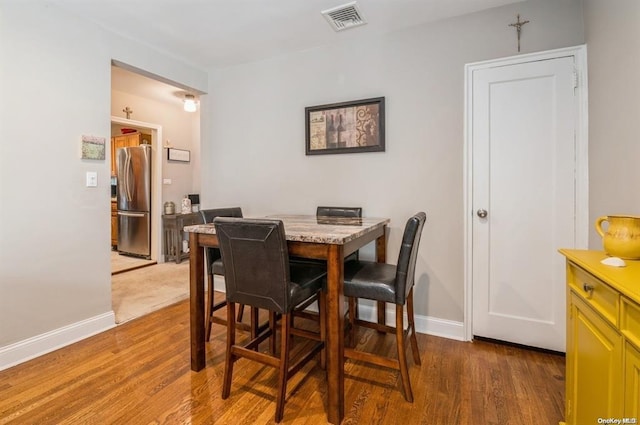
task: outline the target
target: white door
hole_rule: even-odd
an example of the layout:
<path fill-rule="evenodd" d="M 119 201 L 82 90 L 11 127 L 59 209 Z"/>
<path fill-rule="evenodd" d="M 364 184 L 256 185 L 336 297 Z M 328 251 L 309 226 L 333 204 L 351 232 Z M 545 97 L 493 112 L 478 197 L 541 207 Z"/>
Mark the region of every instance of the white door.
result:
<path fill-rule="evenodd" d="M 558 351 L 565 351 L 565 260 L 556 250 L 576 247 L 576 101 L 574 97 L 574 56 L 556 58 L 477 69 L 472 72 L 471 128 L 471 225 L 472 331 L 474 335 Z"/>

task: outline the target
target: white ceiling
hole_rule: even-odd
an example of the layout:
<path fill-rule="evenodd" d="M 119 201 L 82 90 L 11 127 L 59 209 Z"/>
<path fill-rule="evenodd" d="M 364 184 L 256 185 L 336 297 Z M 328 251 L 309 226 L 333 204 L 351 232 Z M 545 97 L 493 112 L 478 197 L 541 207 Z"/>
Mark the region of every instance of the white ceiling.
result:
<path fill-rule="evenodd" d="M 350 0 L 99 0 L 49 0 L 72 13 L 122 35 L 143 43 L 205 70 L 263 59 L 291 52 L 305 50 L 328 44 L 366 38 L 429 22 L 470 13 L 524 0 L 357 0 L 357 5 L 368 24 L 339 32 L 335 32 L 320 12 L 346 3 Z"/>

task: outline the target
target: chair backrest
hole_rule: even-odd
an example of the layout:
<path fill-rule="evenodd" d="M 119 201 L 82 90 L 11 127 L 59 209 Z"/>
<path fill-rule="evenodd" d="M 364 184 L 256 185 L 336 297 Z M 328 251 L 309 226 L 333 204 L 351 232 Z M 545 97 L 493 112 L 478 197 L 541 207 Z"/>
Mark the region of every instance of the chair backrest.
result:
<path fill-rule="evenodd" d="M 318 206 L 317 209 L 316 216 L 327 216 L 334 217 L 332 216 L 343 217 L 362 217 L 362 207 L 336 207 L 322 206 Z"/>
<path fill-rule="evenodd" d="M 290 280 L 289 257 L 283 222 L 279 220 L 252 219 L 217 217 L 214 221 L 225 270 L 226 299 L 231 302 L 239 303 L 282 313 L 290 312 Z"/>
<path fill-rule="evenodd" d="M 243 216 L 242 211 L 240 207 L 231 207 L 227 208 L 220 208 L 200 210 L 202 216 L 205 223 L 212 223 L 216 217 L 237 217 L 242 218 Z"/>
<path fill-rule="evenodd" d="M 240 207 L 230 207 L 226 208 L 220 208 L 200 210 L 201 215 L 204 223 L 212 223 L 216 217 L 237 217 L 242 218 L 243 216 L 242 211 Z M 208 265 L 208 274 L 214 273 L 210 263 L 221 258 L 220 250 L 217 248 L 207 247 L 205 251 L 206 257 L 206 261 Z"/>
<path fill-rule="evenodd" d="M 414 284 L 416 260 L 423 227 L 426 220 L 426 213 L 420 212 L 409 218 L 406 224 L 401 245 L 397 264 L 396 275 L 396 304 L 404 304 L 408 294 Z"/>

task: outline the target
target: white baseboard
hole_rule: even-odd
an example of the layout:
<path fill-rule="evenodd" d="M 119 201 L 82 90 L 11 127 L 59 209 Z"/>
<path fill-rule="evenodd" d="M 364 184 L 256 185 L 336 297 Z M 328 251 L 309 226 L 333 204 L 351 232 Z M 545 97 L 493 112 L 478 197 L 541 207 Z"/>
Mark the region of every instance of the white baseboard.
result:
<path fill-rule="evenodd" d="M 112 311 L 50 331 L 46 333 L 6 346 L 0 348 L 0 371 L 32 359 L 89 337 L 115 327 L 115 313 Z"/>
<path fill-rule="evenodd" d="M 416 315 L 415 320 L 416 332 L 441 337 L 462 341 L 465 341 L 463 329 L 463 323 L 449 320 L 426 316 Z M 365 320 L 376 321 L 377 317 L 376 308 L 372 305 L 368 305 L 366 301 L 361 301 L 358 308 L 360 317 Z M 214 289 L 217 291 L 225 292 L 224 279 L 215 275 L 214 282 Z M 387 324 L 395 326 L 395 308 L 387 306 Z M 314 303 L 309 309 L 312 310 L 317 310 Z"/>
<path fill-rule="evenodd" d="M 414 319 L 415 321 L 416 332 L 455 340 L 464 341 L 463 323 L 449 320 L 420 315 L 415 315 Z M 360 302 L 358 307 L 359 317 L 364 320 L 373 321 L 377 321 L 377 313 L 376 308 L 370 305 L 364 305 Z M 395 308 L 388 306 L 386 312 L 386 320 L 388 325 L 395 326 Z M 405 324 L 407 323 L 405 314 Z"/>

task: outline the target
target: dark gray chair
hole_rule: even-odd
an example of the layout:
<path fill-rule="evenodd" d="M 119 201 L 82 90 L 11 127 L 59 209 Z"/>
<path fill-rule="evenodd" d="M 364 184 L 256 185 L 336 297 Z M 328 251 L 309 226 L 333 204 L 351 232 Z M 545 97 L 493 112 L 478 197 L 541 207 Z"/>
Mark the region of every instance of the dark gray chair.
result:
<path fill-rule="evenodd" d="M 341 207 L 321 206 L 317 206 L 316 216 L 335 217 L 355 217 L 359 218 L 362 217 L 362 207 Z"/>
<path fill-rule="evenodd" d="M 401 375 L 405 398 L 408 402 L 413 402 L 413 396 L 409 379 L 405 347 L 406 337 L 410 340 L 414 361 L 417 366 L 421 364 L 415 333 L 413 302 L 413 291 L 416 260 L 422 231 L 427 215 L 423 212 L 419 212 L 409 219 L 406 224 L 398 258 L 396 265 L 366 261 L 353 261 L 345 264 L 344 279 L 344 294 L 349 297 L 369 299 L 380 302 L 396 304 L 396 326 L 392 327 L 382 324 L 365 321 L 356 318 L 352 311 L 348 312 L 351 331 L 351 340 L 355 341 L 355 325 L 368 327 L 382 332 L 395 334 L 397 345 L 397 359 L 370 353 L 366 353 L 352 348 L 345 348 L 345 357 L 399 370 Z M 405 303 L 407 307 L 408 329 L 404 331 L 404 321 L 403 316 Z"/>
<path fill-rule="evenodd" d="M 291 322 L 290 316 L 296 306 L 323 291 L 327 268 L 318 264 L 290 264 L 283 223 L 279 220 L 228 218 L 218 216 L 214 221 L 225 268 L 225 278 L 227 306 L 227 344 L 222 395 L 223 400 L 229 398 L 234 362 L 243 357 L 277 368 L 279 372 L 275 419 L 277 423 L 282 420 L 288 379 L 324 348 L 324 298 L 320 301 L 321 322 L 319 338 L 314 338 L 317 342 L 290 367 Z M 236 345 L 235 304 L 241 304 L 269 311 L 269 327 L 244 345 Z M 279 356 L 275 356 L 276 317 L 281 317 L 280 324 L 281 331 Z M 258 344 L 269 337 L 271 354 L 258 352 Z"/>
<path fill-rule="evenodd" d="M 334 217 L 357 218 L 362 218 L 362 207 L 344 207 L 322 206 L 317 206 L 316 217 Z M 359 257 L 358 250 L 345 258 L 345 261 L 357 260 Z"/>
<path fill-rule="evenodd" d="M 316 212 L 316 217 L 320 220 L 324 217 L 362 218 L 362 207 L 346 207 L 324 206 L 318 206 Z M 317 319 L 314 314 L 303 311 L 317 299 L 311 299 L 296 308 L 297 316 L 313 320 Z M 290 260 L 293 262 L 314 262 L 326 265 L 326 261 L 322 260 L 301 259 L 293 256 Z M 357 260 L 359 257 L 359 250 L 345 257 L 345 262 Z M 355 310 L 357 318 L 357 299 L 349 298 L 349 308 Z"/>
<path fill-rule="evenodd" d="M 221 254 L 218 248 L 207 247 L 205 251 L 205 260 L 207 267 L 207 292 L 205 332 L 206 341 L 210 340 L 212 324 L 216 323 L 225 325 L 226 321 L 214 316 L 214 312 L 226 306 L 226 301 L 224 300 L 217 303 L 214 302 L 214 275 L 224 276 L 224 266 L 221 259 Z M 235 217 L 239 218 L 243 217 L 242 211 L 240 207 L 205 209 L 200 211 L 204 223 L 212 223 L 216 217 Z M 237 319 L 238 323 L 242 321 L 244 308 L 240 306 Z M 252 323 L 258 318 L 252 317 Z"/>
<path fill-rule="evenodd" d="M 317 217 L 345 217 L 362 218 L 362 207 L 342 207 L 318 206 L 316 214 Z M 349 310 L 354 313 L 355 318 L 359 317 L 357 298 L 351 297 L 348 298 Z M 359 259 L 359 251 L 352 253 L 345 258 L 345 264 L 350 261 L 355 261 Z"/>

